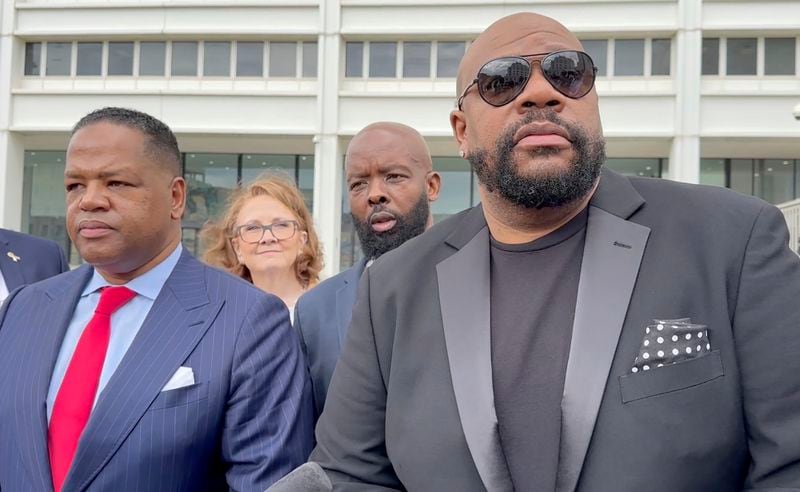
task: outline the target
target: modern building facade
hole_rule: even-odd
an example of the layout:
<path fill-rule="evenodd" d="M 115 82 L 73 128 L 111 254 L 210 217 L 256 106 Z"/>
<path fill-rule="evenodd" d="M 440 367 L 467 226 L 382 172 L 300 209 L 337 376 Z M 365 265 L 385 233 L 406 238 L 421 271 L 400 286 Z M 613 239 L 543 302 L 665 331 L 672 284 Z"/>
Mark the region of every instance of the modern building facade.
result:
<path fill-rule="evenodd" d="M 190 190 L 185 226 L 185 245 L 198 252 L 197 229 L 220 210 L 230 189 L 268 169 L 293 175 L 310 204 L 326 251 L 326 274 L 350 265 L 358 253 L 343 186 L 343 155 L 350 138 L 365 125 L 378 120 L 400 121 L 416 128 L 426 137 L 443 180 L 443 193 L 433 210 L 438 219 L 477 203 L 476 183 L 467 163 L 458 157 L 447 118 L 455 103 L 455 72 L 469 41 L 495 19 L 520 10 L 552 15 L 577 33 L 598 67 L 598 88 L 610 166 L 630 174 L 725 186 L 780 204 L 800 197 L 800 124 L 791 113 L 800 100 L 800 1 L 792 0 L 234 0 L 2 0 L 0 16 L 0 225 L 55 239 L 70 248 L 64 227 L 63 164 L 69 129 L 85 113 L 110 104 L 141 109 L 167 122 L 178 135 Z M 73 250 L 70 261 L 80 261 Z"/>

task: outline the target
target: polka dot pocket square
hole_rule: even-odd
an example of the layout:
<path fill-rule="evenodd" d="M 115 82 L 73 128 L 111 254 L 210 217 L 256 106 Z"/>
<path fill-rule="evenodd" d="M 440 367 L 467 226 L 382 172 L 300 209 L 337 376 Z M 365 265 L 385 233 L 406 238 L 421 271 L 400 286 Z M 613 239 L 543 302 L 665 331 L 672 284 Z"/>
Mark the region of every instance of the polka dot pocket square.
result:
<path fill-rule="evenodd" d="M 711 350 L 706 325 L 695 324 L 688 318 L 664 320 L 654 319 L 652 324 L 645 327 L 645 334 L 641 347 L 630 372 L 636 373 L 653 369 L 702 356 Z"/>

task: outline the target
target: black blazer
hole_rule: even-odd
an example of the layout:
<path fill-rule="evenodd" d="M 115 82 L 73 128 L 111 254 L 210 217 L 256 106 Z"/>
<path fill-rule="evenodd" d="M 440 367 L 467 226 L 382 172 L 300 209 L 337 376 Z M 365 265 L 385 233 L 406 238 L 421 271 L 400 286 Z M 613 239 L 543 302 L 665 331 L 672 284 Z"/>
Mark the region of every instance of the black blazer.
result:
<path fill-rule="evenodd" d="M 9 292 L 23 285 L 31 284 L 69 270 L 69 266 L 62 249 L 57 243 L 49 240 L 5 229 L 0 229 L 0 269 Z"/>
<path fill-rule="evenodd" d="M 800 260 L 789 248 L 785 219 L 773 205 L 725 189 L 622 176 L 607 169 L 591 202 L 563 398 L 557 491 L 738 491 L 743 489 L 798 490 L 800 486 Z M 363 274 L 352 321 L 317 429 L 318 444 L 310 459 L 321 463 L 338 490 L 377 490 L 509 491 L 512 487 L 499 437 L 493 399 L 489 314 L 489 234 L 480 206 L 441 223 L 378 260 Z M 707 325 L 711 351 L 693 359 L 643 372 L 631 372 L 651 320 L 685 318 Z"/>

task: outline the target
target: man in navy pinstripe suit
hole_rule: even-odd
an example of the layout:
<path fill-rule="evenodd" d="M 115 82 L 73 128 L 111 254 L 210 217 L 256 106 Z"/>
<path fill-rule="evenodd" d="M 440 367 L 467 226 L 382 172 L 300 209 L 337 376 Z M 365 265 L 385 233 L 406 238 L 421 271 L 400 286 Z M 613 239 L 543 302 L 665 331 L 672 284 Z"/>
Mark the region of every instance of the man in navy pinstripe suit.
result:
<path fill-rule="evenodd" d="M 65 175 L 68 232 L 87 265 L 11 293 L 0 314 L 0 488 L 4 491 L 101 491 L 262 490 L 307 459 L 313 440 L 311 392 L 299 341 L 289 322 L 288 312 L 278 299 L 220 271 L 204 266 L 182 249 L 179 240 L 186 193 L 176 139 L 167 126 L 146 114 L 119 108 L 105 108 L 86 115 L 74 128 L 68 149 Z"/>

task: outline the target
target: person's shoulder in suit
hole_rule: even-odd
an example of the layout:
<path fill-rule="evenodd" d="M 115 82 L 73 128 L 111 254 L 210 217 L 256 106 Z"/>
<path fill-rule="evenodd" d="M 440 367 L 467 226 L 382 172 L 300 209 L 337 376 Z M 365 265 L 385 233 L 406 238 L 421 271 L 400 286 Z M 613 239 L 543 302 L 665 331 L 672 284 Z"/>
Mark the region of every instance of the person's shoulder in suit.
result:
<path fill-rule="evenodd" d="M 59 244 L 51 240 L 7 229 L 0 228 L 0 239 L 8 244 L 9 249 L 18 253 L 19 257 L 23 259 L 30 258 L 36 261 L 32 263 L 26 262 L 25 266 L 31 265 L 29 273 L 31 283 L 67 271 L 69 266 L 63 250 Z"/>
<path fill-rule="evenodd" d="M 298 299 L 296 307 L 297 312 L 301 312 L 314 306 L 324 305 L 335 301 L 336 292 L 341 288 L 344 283 L 346 277 L 350 276 L 357 266 L 353 266 L 329 278 L 324 280 L 302 295 Z"/>

